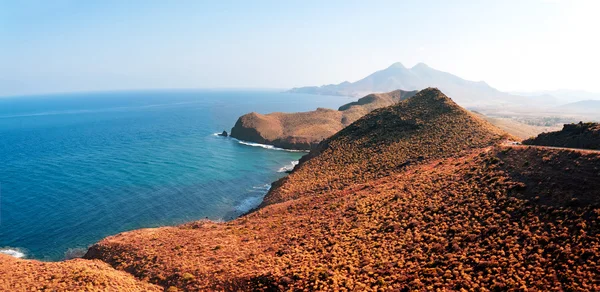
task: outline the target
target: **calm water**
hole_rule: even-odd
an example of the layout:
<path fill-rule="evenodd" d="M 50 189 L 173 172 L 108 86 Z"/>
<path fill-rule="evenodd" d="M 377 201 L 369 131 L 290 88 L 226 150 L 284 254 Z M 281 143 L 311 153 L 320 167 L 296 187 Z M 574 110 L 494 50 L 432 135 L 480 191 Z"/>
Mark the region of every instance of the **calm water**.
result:
<path fill-rule="evenodd" d="M 265 113 L 275 111 L 303 111 L 321 107 L 335 108 L 349 101 L 348 98 L 251 91 L 148 91 L 51 95 L 0 99 L 0 250 L 13 253 L 24 252 L 26 257 L 47 260 L 62 260 L 67 251 L 86 247 L 106 236 L 137 228 L 171 225 L 204 218 L 227 220 L 248 210 L 259 203 L 271 182 L 285 175 L 281 171 L 304 154 L 240 144 L 236 139 L 218 137 L 213 133 L 231 129 L 238 116 L 250 111 Z"/>

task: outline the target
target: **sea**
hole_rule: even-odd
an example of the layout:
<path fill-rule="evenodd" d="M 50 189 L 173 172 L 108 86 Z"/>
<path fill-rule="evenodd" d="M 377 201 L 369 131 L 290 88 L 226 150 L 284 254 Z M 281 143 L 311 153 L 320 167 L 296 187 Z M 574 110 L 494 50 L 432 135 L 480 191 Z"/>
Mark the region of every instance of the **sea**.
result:
<path fill-rule="evenodd" d="M 10 97 L 0 98 L 0 252 L 17 257 L 56 261 L 82 254 L 92 244 L 107 236 L 134 229 L 174 225 L 201 219 L 230 220 L 256 207 L 268 190 L 272 182 L 286 175 L 306 152 L 288 151 L 274 147 L 218 136 L 225 129 L 228 133 L 240 115 L 253 111 L 262 113 L 308 111 L 318 107 L 335 108 L 352 100 L 346 97 L 284 93 L 273 90 L 156 90 L 150 91 L 96 92 Z"/>

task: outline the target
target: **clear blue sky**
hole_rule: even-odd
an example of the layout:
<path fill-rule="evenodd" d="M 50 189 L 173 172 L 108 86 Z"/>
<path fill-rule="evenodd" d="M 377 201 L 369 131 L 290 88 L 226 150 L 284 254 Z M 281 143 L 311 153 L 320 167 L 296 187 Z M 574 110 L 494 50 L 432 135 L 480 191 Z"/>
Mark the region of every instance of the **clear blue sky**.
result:
<path fill-rule="evenodd" d="M 234 87 L 278 88 L 354 81 L 398 61 L 408 66 L 421 62 L 471 80 L 483 80 L 502 90 L 535 90 L 565 88 L 600 91 L 600 84 L 597 71 L 600 66 L 599 1 L 522 0 L 518 1 L 327 1 L 139 1 L 19 0 L 0 0 L 0 95 L 74 91 L 164 88 L 201 88 Z"/>

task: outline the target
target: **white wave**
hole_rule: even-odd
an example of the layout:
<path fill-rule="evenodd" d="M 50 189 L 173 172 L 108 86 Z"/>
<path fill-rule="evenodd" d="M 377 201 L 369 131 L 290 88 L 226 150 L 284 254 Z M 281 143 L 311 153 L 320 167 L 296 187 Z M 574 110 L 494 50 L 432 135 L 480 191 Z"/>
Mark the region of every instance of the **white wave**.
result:
<path fill-rule="evenodd" d="M 234 209 L 238 212 L 245 213 L 258 206 L 261 202 L 263 197 L 261 196 L 252 196 L 254 197 L 249 197 L 245 199 L 239 204 Z"/>
<path fill-rule="evenodd" d="M 1 248 L 0 251 L 0 253 L 15 257 L 16 258 L 24 258 L 26 253 L 17 248 Z"/>
<path fill-rule="evenodd" d="M 245 213 L 251 210 L 256 207 L 261 203 L 263 198 L 266 193 L 270 190 L 271 186 L 270 184 L 266 184 L 258 186 L 253 186 L 251 190 L 247 191 L 255 193 L 260 193 L 260 196 L 253 196 L 246 198 L 234 208 L 236 212 Z"/>
<path fill-rule="evenodd" d="M 240 140 L 233 138 L 234 139 L 239 143 L 245 145 L 255 147 L 259 147 L 270 150 L 284 151 L 293 152 L 308 152 L 310 151 L 304 150 L 299 150 L 287 149 L 276 147 L 272 145 L 263 144 L 251 142 Z"/>
<path fill-rule="evenodd" d="M 270 190 L 271 186 L 271 184 L 265 184 L 261 186 L 253 186 L 252 188 L 256 190 L 261 190 L 266 191 Z"/>
<path fill-rule="evenodd" d="M 292 171 L 293 170 L 295 166 L 299 164 L 299 161 L 291 161 L 290 164 L 288 164 L 280 168 L 279 168 L 278 172 L 283 173 L 281 172 L 285 172 Z"/>

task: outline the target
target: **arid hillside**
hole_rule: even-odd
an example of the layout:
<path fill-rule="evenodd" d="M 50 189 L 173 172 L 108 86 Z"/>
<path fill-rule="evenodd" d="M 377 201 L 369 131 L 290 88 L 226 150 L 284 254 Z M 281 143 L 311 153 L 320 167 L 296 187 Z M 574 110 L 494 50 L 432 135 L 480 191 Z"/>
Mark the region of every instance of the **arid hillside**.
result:
<path fill-rule="evenodd" d="M 237 139 L 258 143 L 273 145 L 279 147 L 289 149 L 309 150 L 323 140 L 329 137 L 366 114 L 375 109 L 391 105 L 414 95 L 417 91 L 408 91 L 397 90 L 387 93 L 370 94 L 356 101 L 345 105 L 336 110 L 320 108 L 311 112 L 258 114 L 254 112 L 241 116 L 231 130 L 231 136 Z"/>
<path fill-rule="evenodd" d="M 271 205 L 229 223 L 198 222 L 176 227 L 139 230 L 107 238 L 91 248 L 86 257 L 101 259 L 120 269 L 163 286 L 188 291 L 223 290 L 229 291 L 284 290 L 394 291 L 413 290 L 419 291 L 450 290 L 530 290 L 597 291 L 600 287 L 598 281 L 600 241 L 600 173 L 592 171 L 600 162 L 599 153 L 562 150 L 496 146 L 471 151 L 464 156 L 441 159 L 392 171 L 389 176 L 331 191 Z M 548 156 L 560 161 L 548 161 Z"/>
<path fill-rule="evenodd" d="M 155 284 L 167 291 L 458 291 L 600 291 L 600 151 L 503 144 L 508 135 L 458 106 L 438 90 L 429 88 L 398 104 L 373 111 L 318 145 L 287 178 L 277 182 L 260 209 L 230 222 L 197 221 L 179 226 L 136 230 L 109 237 L 92 246 L 84 258 L 60 263 L 44 263 L 0 257 L 0 291 L 15 287 L 26 292 L 47 285 L 52 289 L 86 290 L 89 282 L 106 290 L 145 291 L 157 288 L 143 282 Z"/>
<path fill-rule="evenodd" d="M 523 144 L 545 146 L 562 147 L 586 149 L 600 149 L 600 124 L 596 123 L 580 123 L 576 124 L 565 124 L 562 130 L 554 132 L 540 134 L 538 137 L 523 141 Z"/>
<path fill-rule="evenodd" d="M 163 291 L 162 287 L 140 280 L 125 272 L 116 270 L 107 264 L 97 260 L 92 261 L 80 259 L 72 260 L 65 262 L 45 262 L 17 259 L 7 255 L 0 254 L 0 291 Z"/>
<path fill-rule="evenodd" d="M 437 89 L 429 88 L 421 91 L 414 96 L 395 105 L 374 111 L 357 121 L 323 142 L 307 156 L 303 158 L 293 173 L 275 183 L 265 198 L 261 206 L 279 202 L 305 195 L 343 188 L 351 184 L 360 183 L 386 176 L 391 172 L 426 159 L 446 157 L 459 155 L 467 150 L 489 146 L 508 138 L 509 135 L 459 106 Z"/>

